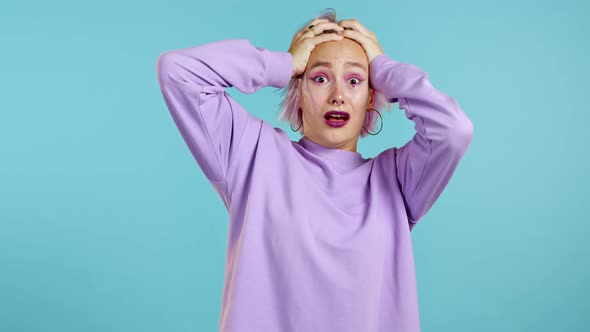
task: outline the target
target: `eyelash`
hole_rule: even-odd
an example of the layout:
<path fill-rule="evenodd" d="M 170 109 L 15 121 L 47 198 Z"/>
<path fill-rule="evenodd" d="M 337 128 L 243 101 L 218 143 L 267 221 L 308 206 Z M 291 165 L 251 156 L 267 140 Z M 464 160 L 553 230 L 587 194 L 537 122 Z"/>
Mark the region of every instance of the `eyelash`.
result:
<path fill-rule="evenodd" d="M 324 82 L 317 82 L 316 79 L 322 77 L 322 78 L 326 78 L 325 75 L 318 75 L 312 78 L 313 83 L 314 82 L 320 84 Z M 356 77 L 352 77 L 348 80 L 350 80 L 354 79 L 358 81 L 358 83 L 352 85 L 355 86 L 360 84 L 364 81 L 361 79 Z"/>

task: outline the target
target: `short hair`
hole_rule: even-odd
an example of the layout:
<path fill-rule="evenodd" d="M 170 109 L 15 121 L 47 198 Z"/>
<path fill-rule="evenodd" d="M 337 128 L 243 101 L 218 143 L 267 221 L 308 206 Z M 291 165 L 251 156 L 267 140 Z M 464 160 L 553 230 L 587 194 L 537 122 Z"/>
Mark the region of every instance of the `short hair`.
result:
<path fill-rule="evenodd" d="M 302 80 L 298 77 L 292 77 L 287 86 L 281 89 L 283 97 L 279 107 L 279 120 L 283 122 L 288 121 L 292 128 L 300 127 L 297 131 L 303 136 L 304 128 L 302 121 L 302 111 L 298 106 L 301 100 L 301 85 Z M 366 112 L 363 125 L 366 130 L 361 130 L 360 136 L 364 138 L 369 134 L 367 131 L 373 133 L 379 116 L 375 111 Z M 373 105 L 373 109 L 380 110 L 387 105 L 387 110 L 390 110 L 390 105 L 385 96 L 381 93 L 375 90 Z M 331 22 L 336 22 L 336 11 L 332 8 L 327 8 L 321 12 L 317 19 L 327 19 Z M 303 29 L 309 21 L 303 24 L 297 31 Z M 304 88 L 308 87 L 304 79 Z"/>

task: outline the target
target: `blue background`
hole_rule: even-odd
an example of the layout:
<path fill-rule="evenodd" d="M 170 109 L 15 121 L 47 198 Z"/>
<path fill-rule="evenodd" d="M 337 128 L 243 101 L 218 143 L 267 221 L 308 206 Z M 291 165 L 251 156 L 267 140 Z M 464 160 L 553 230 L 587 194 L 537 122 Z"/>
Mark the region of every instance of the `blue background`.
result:
<path fill-rule="evenodd" d="M 418 282 L 422 331 L 580 331 L 589 328 L 589 219 L 586 210 L 589 195 L 588 103 L 582 98 L 588 94 L 590 10 L 582 1 L 501 1 L 357 1 L 333 3 L 321 1 L 280 2 L 192 1 L 104 1 L 89 3 L 66 1 L 3 4 L 0 14 L 0 95 L 0 331 L 217 331 L 223 283 L 228 215 L 219 197 L 197 166 L 168 113 L 156 80 L 156 60 L 161 53 L 223 39 L 248 38 L 254 45 L 285 52 L 297 28 L 327 7 L 336 7 L 338 19 L 356 18 L 376 34 L 386 54 L 400 61 L 414 63 L 428 73 L 433 86 L 455 98 L 474 124 L 474 139 L 443 194 L 412 233 Z M 414 135 L 413 123 L 395 105 L 391 113 L 384 113 L 384 131 L 360 140 L 359 151 L 368 158 L 392 146 L 401 146 Z M 250 112 L 289 133 L 294 140 L 300 137 L 276 119 L 281 94 L 268 87 L 248 96 L 232 88 L 228 92 Z"/>

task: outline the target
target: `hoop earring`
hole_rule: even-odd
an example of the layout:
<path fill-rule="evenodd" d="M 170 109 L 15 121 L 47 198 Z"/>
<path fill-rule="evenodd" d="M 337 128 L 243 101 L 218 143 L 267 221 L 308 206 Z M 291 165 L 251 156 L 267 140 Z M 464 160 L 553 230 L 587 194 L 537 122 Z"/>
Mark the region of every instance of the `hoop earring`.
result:
<path fill-rule="evenodd" d="M 297 129 L 293 129 L 292 125 L 290 123 L 291 130 L 294 132 L 298 132 L 301 127 L 303 122 L 301 118 L 301 123 Z M 301 111 L 301 108 L 299 108 L 298 111 Z"/>
<path fill-rule="evenodd" d="M 380 128 L 378 132 L 374 134 L 367 131 L 363 123 L 363 128 L 368 134 L 372 135 L 376 135 L 382 130 L 383 126 L 383 120 L 380 112 L 376 109 L 369 109 L 366 111 L 371 110 L 373 110 L 378 113 L 379 116 L 381 120 L 381 124 Z"/>

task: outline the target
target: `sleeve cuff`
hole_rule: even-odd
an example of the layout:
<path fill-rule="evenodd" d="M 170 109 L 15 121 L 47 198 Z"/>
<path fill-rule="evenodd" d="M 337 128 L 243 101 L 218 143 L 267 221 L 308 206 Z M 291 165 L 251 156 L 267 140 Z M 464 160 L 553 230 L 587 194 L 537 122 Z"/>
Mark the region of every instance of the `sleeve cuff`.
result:
<path fill-rule="evenodd" d="M 291 53 L 287 52 L 280 52 L 270 51 L 265 49 L 264 52 L 265 69 L 263 78 L 266 85 L 278 88 L 286 87 L 291 79 L 291 75 L 293 70 L 293 61 Z"/>
<path fill-rule="evenodd" d="M 386 79 L 386 75 L 379 75 L 378 71 L 388 64 L 394 66 L 403 63 L 396 60 L 383 53 L 373 58 L 369 66 L 370 73 L 370 77 L 371 85 L 376 86 L 385 86 L 385 82 L 380 81 Z M 394 97 L 387 98 L 387 102 L 392 103 L 399 102 L 398 98 Z"/>
<path fill-rule="evenodd" d="M 379 67 L 385 62 L 389 62 L 393 64 L 395 64 L 402 63 L 390 57 L 387 54 L 383 53 L 379 55 L 373 58 L 373 59 L 370 64 L 371 70 L 373 66 L 378 67 Z"/>

